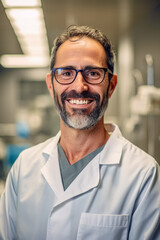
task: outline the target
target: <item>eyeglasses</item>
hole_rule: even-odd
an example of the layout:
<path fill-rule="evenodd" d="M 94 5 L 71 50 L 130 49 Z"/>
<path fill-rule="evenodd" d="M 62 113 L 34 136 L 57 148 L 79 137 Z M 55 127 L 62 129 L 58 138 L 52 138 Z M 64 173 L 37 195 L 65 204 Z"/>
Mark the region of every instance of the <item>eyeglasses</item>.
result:
<path fill-rule="evenodd" d="M 85 81 L 90 84 L 100 84 L 104 80 L 106 72 L 113 74 L 108 68 L 91 67 L 87 67 L 82 70 L 78 70 L 70 67 L 63 67 L 61 68 L 53 68 L 52 71 L 53 75 L 58 83 L 65 85 L 73 83 L 77 76 L 78 72 L 82 72 L 81 73 Z"/>

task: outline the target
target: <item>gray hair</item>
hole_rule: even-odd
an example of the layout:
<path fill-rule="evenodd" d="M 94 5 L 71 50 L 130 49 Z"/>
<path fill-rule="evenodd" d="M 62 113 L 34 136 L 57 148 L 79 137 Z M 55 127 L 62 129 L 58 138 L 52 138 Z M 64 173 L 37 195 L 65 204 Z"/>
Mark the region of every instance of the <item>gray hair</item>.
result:
<path fill-rule="evenodd" d="M 104 48 L 106 53 L 106 62 L 109 69 L 113 72 L 114 68 L 114 54 L 112 48 L 111 43 L 104 33 L 103 34 L 100 30 L 91 28 L 87 26 L 75 26 L 75 25 L 67 28 L 65 32 L 64 32 L 55 39 L 54 41 L 52 50 L 51 55 L 50 69 L 52 70 L 53 66 L 54 67 L 56 59 L 56 55 L 57 51 L 61 44 L 70 39 L 72 42 L 71 38 L 76 37 L 81 38 L 85 36 L 95 40 L 99 42 Z"/>

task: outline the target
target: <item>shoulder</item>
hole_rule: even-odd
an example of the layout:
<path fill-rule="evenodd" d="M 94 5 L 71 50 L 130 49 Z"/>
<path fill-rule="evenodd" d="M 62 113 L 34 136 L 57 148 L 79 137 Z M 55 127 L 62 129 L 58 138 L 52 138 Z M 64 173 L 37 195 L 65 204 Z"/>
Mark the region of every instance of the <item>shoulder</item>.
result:
<path fill-rule="evenodd" d="M 43 154 L 41 153 L 45 152 L 45 148 L 53 142 L 54 142 L 55 138 L 56 137 L 51 137 L 53 138 L 50 138 L 41 143 L 40 143 L 28 148 L 21 152 L 20 157 L 24 158 L 25 157 L 30 157 L 36 155 L 38 155 L 36 156 Z"/>
<path fill-rule="evenodd" d="M 112 158 L 118 157 L 119 159 L 118 163 L 119 163 L 121 170 L 123 169 L 129 173 L 133 173 L 134 172 L 138 174 L 143 172 L 144 173 L 152 169 L 157 169 L 159 172 L 159 167 L 157 161 L 151 156 L 125 138 L 121 133 L 117 125 L 109 125 L 109 129 L 110 128 L 112 133 L 109 142 L 108 147 L 110 150 Z"/>
<path fill-rule="evenodd" d="M 113 153 L 117 149 L 114 147 L 114 143 L 121 147 L 117 148 L 119 147 L 116 148 L 119 149 L 118 158 L 119 156 L 119 161 L 117 165 L 115 167 L 115 172 L 114 178 L 118 179 L 120 186 L 124 186 L 122 187 L 128 186 L 128 189 L 132 189 L 134 191 L 139 193 L 143 190 L 147 191 L 146 189 L 154 188 L 157 193 L 157 196 L 160 192 L 159 190 L 160 188 L 160 168 L 158 163 L 154 158 L 144 151 L 132 143 L 124 137 L 122 135 L 119 130 L 120 129 L 114 131 L 116 132 L 113 132 L 113 136 L 110 143 L 112 143 L 112 155 Z"/>
<path fill-rule="evenodd" d="M 133 182 L 136 186 L 137 184 L 142 187 L 147 186 L 152 182 L 156 182 L 157 187 L 160 187 L 160 168 L 158 162 L 150 155 L 126 139 L 122 137 L 123 145 L 121 162 L 121 166 L 122 174 L 127 177 L 126 178 L 129 183 Z"/>
<path fill-rule="evenodd" d="M 51 154 L 57 146 L 57 144 L 59 137 L 59 133 L 54 137 L 50 138 L 43 142 L 29 148 L 21 152 L 18 158 L 13 166 L 13 169 L 27 169 L 25 170 L 33 169 L 35 166 L 35 169 L 41 168 L 46 162 Z"/>
<path fill-rule="evenodd" d="M 123 147 L 122 152 L 123 158 L 127 161 L 128 159 L 131 165 L 138 164 L 139 168 L 141 166 L 146 167 L 150 167 L 158 165 L 157 161 L 150 155 L 141 149 L 137 146 L 132 143 L 128 140 L 123 137 L 121 137 L 123 143 Z"/>

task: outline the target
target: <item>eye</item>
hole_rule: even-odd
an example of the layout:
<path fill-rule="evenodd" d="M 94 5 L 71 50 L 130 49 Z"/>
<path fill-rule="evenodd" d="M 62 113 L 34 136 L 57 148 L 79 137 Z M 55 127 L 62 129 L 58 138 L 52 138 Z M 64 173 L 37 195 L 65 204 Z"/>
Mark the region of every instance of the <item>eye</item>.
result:
<path fill-rule="evenodd" d="M 86 69 L 85 74 L 86 77 L 88 78 L 97 79 L 101 77 L 102 73 L 100 69 Z"/>
<path fill-rule="evenodd" d="M 60 72 L 59 70 L 58 75 L 62 77 L 63 78 L 67 79 L 73 77 L 75 74 L 73 69 L 60 69 Z"/>
<path fill-rule="evenodd" d="M 61 74 L 64 76 L 68 77 L 72 75 L 72 72 L 69 70 L 63 70 Z"/>

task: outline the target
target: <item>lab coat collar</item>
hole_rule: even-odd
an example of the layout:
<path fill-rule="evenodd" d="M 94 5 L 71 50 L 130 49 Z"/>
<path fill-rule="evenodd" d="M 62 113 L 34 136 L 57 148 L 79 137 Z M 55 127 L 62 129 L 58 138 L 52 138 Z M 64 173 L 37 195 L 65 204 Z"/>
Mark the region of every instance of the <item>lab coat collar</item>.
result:
<path fill-rule="evenodd" d="M 105 128 L 110 135 L 110 137 L 105 146 L 103 150 L 100 154 L 100 163 L 101 165 L 105 164 L 109 165 L 118 164 L 120 163 L 120 161 L 122 153 L 123 143 L 122 139 L 122 135 L 117 125 L 113 124 L 105 124 Z"/>
<path fill-rule="evenodd" d="M 123 143 L 122 139 L 122 135 L 117 125 L 115 124 L 105 124 L 105 128 L 110 135 L 110 137 L 105 146 L 103 150 L 100 155 L 100 164 L 119 164 L 122 152 Z M 57 144 L 59 141 L 61 135 L 61 131 L 59 131 L 57 135 L 53 138 L 50 141 L 43 150 L 43 154 L 46 155 L 46 154 L 49 156 L 54 153 L 52 152 L 56 149 L 57 152 Z"/>
<path fill-rule="evenodd" d="M 57 148 L 57 144 L 59 141 L 61 134 L 61 132 L 59 131 L 56 136 L 48 140 L 50 141 L 48 142 L 47 143 L 43 150 L 42 154 L 45 156 L 46 155 L 50 156 L 54 149 Z"/>

